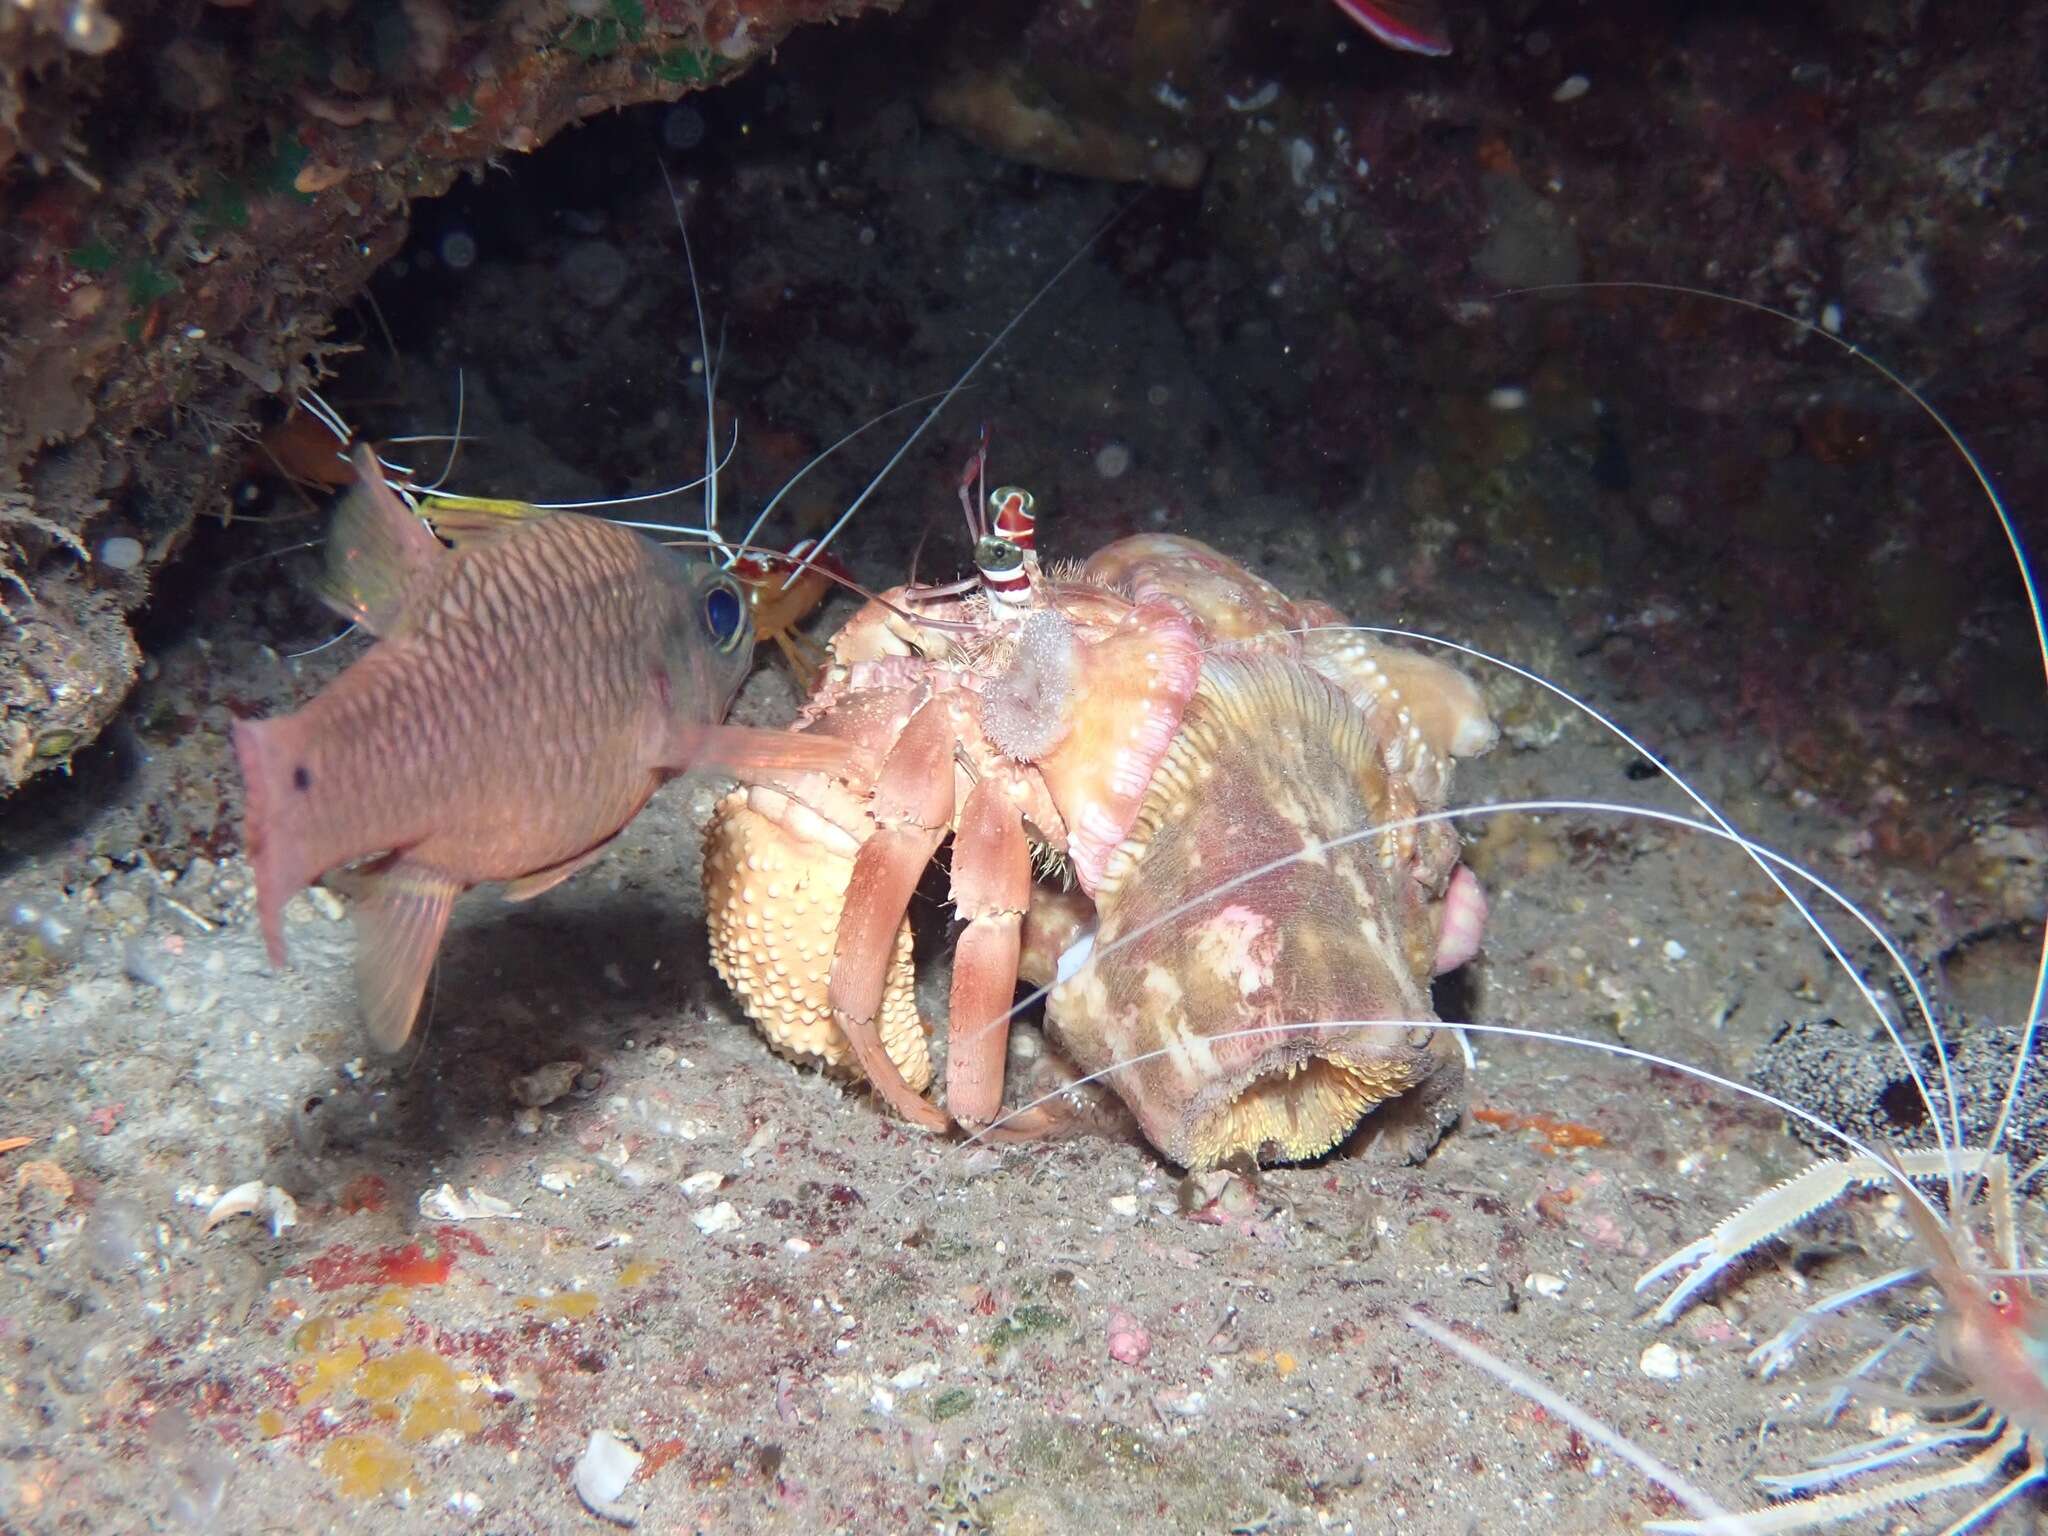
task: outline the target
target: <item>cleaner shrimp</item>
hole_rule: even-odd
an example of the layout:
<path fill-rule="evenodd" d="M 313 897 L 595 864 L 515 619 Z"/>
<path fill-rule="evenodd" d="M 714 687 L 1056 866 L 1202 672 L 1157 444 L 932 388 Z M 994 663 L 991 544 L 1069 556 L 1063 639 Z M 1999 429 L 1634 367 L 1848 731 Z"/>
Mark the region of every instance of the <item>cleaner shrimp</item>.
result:
<path fill-rule="evenodd" d="M 1410 1326 L 1499 1379 L 1639 1469 L 1694 1517 L 1650 1520 L 1643 1528 L 1663 1532 L 1797 1532 L 1988 1485 L 1992 1491 L 1941 1528 L 1945 1536 L 1976 1529 L 2048 1477 L 2048 1302 L 2035 1292 L 2028 1244 L 2029 1192 L 2048 1157 L 2016 1169 L 2009 1148 L 2048 994 L 2048 926 L 2008 1075 L 1993 1103 L 1972 1102 L 1958 1069 L 1941 998 L 1880 921 L 1816 871 L 1748 837 L 1698 790 L 1614 719 L 1535 672 L 1468 646 L 1411 631 L 1358 625 L 1364 633 L 1436 645 L 1548 691 L 1604 728 L 1687 796 L 1690 813 L 1588 800 L 1520 800 L 1468 806 L 1354 833 L 1361 839 L 1415 824 L 1523 815 L 1626 818 L 1731 845 L 1749 860 L 1815 939 L 1896 1053 L 1933 1143 L 1901 1147 L 1836 1125 L 1809 1106 L 1679 1059 L 1609 1041 L 1476 1021 L 1464 1026 L 1479 1037 L 1534 1039 L 1640 1062 L 1778 1112 L 1838 1151 L 1738 1208 L 1706 1236 L 1680 1247 L 1636 1282 L 1639 1294 L 1679 1281 L 1653 1310 L 1656 1328 L 1673 1323 L 1747 1257 L 1862 1186 L 1889 1187 L 1917 1250 L 1906 1263 L 1817 1299 L 1748 1355 L 1751 1368 L 1764 1378 L 1785 1370 L 1822 1325 L 1872 1299 L 1923 1280 L 1933 1284 L 1932 1306 L 1886 1328 L 1849 1370 L 1827 1406 L 1829 1423 L 1856 1397 L 1889 1412 L 1872 1438 L 1820 1457 L 1803 1470 L 1756 1479 L 1778 1502 L 1752 1513 L 1733 1513 L 1647 1450 L 1425 1312 L 1407 1311 Z M 2020 531 L 1983 466 L 1944 416 L 1881 362 L 1809 322 L 1746 300 L 1646 283 L 1595 285 L 1691 295 L 1761 311 L 1823 337 L 1876 371 L 1940 429 L 1989 503 L 2021 581 L 2033 644 L 2048 675 L 2048 621 Z M 1300 858 L 1317 858 L 1347 837 L 1245 873 L 1114 940 L 1118 946 Z M 989 1126 L 989 1133 L 1096 1079 L 1109 1079 L 1148 1058 L 1131 1057 L 1022 1104 Z M 1873 983 L 1837 930 L 1856 930 L 1896 980 Z M 1331 1028 L 1330 1020 L 1265 1026 L 1258 1034 Z M 1417 1021 L 1349 1021 L 1336 1027 L 1403 1029 Z M 1020 1010 L 1056 988 L 1048 986 L 1017 1004 Z"/>

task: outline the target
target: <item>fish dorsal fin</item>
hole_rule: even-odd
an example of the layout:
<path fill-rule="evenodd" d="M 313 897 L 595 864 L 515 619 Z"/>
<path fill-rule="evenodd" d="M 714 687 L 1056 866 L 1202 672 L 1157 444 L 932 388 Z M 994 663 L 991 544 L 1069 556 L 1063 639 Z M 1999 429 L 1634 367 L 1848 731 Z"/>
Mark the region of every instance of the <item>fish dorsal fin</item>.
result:
<path fill-rule="evenodd" d="M 402 623 L 406 591 L 418 573 L 446 553 L 432 531 L 409 509 L 383 477 L 383 469 L 367 446 L 355 452 L 356 483 L 339 502 L 328 534 L 325 563 L 317 592 L 330 607 L 377 636 L 388 635 Z"/>
<path fill-rule="evenodd" d="M 542 520 L 551 515 L 548 510 L 515 500 L 491 498 L 434 495 L 421 499 L 421 515 L 432 525 L 434 532 L 461 548 L 474 547 L 500 539 L 521 526 Z"/>

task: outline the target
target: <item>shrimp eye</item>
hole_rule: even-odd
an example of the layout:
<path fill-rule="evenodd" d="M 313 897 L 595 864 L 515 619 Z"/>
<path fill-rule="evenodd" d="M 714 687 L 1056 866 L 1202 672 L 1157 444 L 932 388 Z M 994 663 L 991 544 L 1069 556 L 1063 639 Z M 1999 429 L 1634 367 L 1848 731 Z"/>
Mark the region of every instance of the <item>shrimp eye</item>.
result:
<path fill-rule="evenodd" d="M 706 594 L 703 605 L 703 620 L 707 633 L 720 651 L 728 652 L 736 648 L 744 631 L 745 603 L 737 587 L 732 581 L 722 579 Z"/>

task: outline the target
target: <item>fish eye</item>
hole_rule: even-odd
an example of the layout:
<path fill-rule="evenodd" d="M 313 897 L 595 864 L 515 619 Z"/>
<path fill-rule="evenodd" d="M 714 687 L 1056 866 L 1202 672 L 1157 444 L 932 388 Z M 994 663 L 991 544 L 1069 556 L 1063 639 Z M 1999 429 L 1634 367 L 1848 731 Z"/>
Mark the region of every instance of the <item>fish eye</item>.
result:
<path fill-rule="evenodd" d="M 745 605 L 737 586 L 729 580 L 722 579 L 706 594 L 703 605 L 703 619 L 707 633 L 720 651 L 730 651 L 737 646 L 744 630 Z"/>
<path fill-rule="evenodd" d="M 2008 1306 L 2011 1300 L 2009 1292 L 2002 1287 L 1993 1287 L 1987 1292 L 1986 1300 L 1992 1308 L 2001 1310 Z"/>

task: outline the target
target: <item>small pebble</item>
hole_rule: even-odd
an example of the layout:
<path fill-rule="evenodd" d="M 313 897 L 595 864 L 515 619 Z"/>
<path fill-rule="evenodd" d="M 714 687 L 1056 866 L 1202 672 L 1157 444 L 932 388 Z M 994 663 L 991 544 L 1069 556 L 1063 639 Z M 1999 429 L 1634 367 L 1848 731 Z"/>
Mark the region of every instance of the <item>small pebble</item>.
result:
<path fill-rule="evenodd" d="M 104 540 L 99 547 L 98 558 L 100 564 L 117 571 L 135 570 L 143 561 L 143 548 L 140 542 L 132 537 L 116 536 Z"/>
<path fill-rule="evenodd" d="M 1138 1210 L 1138 1200 L 1134 1194 L 1125 1194 L 1110 1198 L 1108 1204 L 1110 1211 L 1116 1216 L 1128 1218 L 1137 1216 Z"/>
<path fill-rule="evenodd" d="M 714 1192 L 720 1188 L 725 1180 L 723 1174 L 713 1170 L 702 1170 L 683 1179 L 680 1186 L 684 1194 L 693 1199 Z"/>
<path fill-rule="evenodd" d="M 1539 1272 L 1533 1272 L 1526 1277 L 1525 1286 L 1531 1292 L 1546 1297 L 1555 1298 L 1561 1295 L 1566 1288 L 1567 1282 L 1565 1278 L 1554 1274 Z"/>
<path fill-rule="evenodd" d="M 1684 945 L 1675 939 L 1665 940 L 1662 949 L 1663 955 L 1667 960 L 1676 961 L 1686 957 L 1687 951 Z"/>
<path fill-rule="evenodd" d="M 1649 1345 L 1642 1353 L 1639 1360 L 1639 1367 L 1644 1374 L 1656 1379 L 1668 1381 L 1678 1380 L 1683 1371 L 1683 1361 L 1678 1351 L 1667 1343 L 1660 1341 Z"/>
<path fill-rule="evenodd" d="M 516 1103 L 533 1108 L 545 1107 L 570 1093 L 584 1069 L 581 1062 L 564 1060 L 548 1063 L 527 1074 L 515 1078 L 510 1085 L 511 1096 Z"/>
<path fill-rule="evenodd" d="M 1152 1338 L 1148 1331 L 1131 1315 L 1120 1310 L 1112 1313 L 1108 1322 L 1107 1345 L 1111 1358 L 1122 1364 L 1133 1366 L 1142 1363 L 1152 1350 Z"/>
<path fill-rule="evenodd" d="M 741 1219 L 736 1207 L 730 1202 L 723 1201 L 693 1214 L 691 1220 L 700 1232 L 708 1236 L 733 1230 L 740 1225 Z"/>
<path fill-rule="evenodd" d="M 1564 80 L 1554 91 L 1552 97 L 1553 101 L 1559 103 L 1568 103 L 1586 95 L 1590 88 L 1590 80 L 1582 74 L 1573 74 Z"/>

